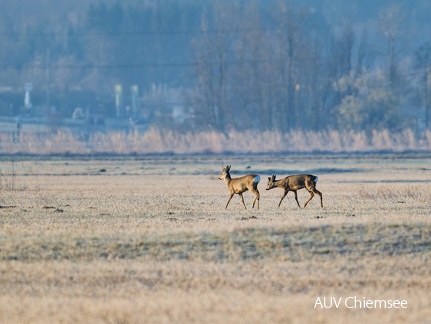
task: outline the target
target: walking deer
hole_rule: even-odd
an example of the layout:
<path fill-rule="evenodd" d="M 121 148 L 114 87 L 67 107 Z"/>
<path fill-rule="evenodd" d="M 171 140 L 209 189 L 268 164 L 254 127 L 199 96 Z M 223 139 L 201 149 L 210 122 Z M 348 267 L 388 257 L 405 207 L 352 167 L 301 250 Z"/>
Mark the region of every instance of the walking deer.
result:
<path fill-rule="evenodd" d="M 227 208 L 234 194 L 238 194 L 239 195 L 244 206 L 247 210 L 243 197 L 243 193 L 249 190 L 256 196 L 253 201 L 252 208 L 254 208 L 257 199 L 257 205 L 259 209 L 260 194 L 257 188 L 258 184 L 260 180 L 260 175 L 250 174 L 237 178 L 231 178 L 230 174 L 230 170 L 231 166 L 229 165 L 222 169 L 219 179 L 225 181 L 227 188 L 230 194 L 225 208 Z"/>
<path fill-rule="evenodd" d="M 314 196 L 314 194 L 320 195 L 321 207 L 323 207 L 323 200 L 322 193 L 316 189 L 316 184 L 318 180 L 318 177 L 313 175 L 307 174 L 301 174 L 297 175 L 288 176 L 279 180 L 275 180 L 276 176 L 268 177 L 268 182 L 266 190 L 269 190 L 278 187 L 284 190 L 284 193 L 279 202 L 278 207 L 280 207 L 281 203 L 289 191 L 293 191 L 295 195 L 295 199 L 299 208 L 300 206 L 297 195 L 297 190 L 305 188 L 310 194 L 310 198 L 304 203 L 304 209 L 308 203 Z"/>

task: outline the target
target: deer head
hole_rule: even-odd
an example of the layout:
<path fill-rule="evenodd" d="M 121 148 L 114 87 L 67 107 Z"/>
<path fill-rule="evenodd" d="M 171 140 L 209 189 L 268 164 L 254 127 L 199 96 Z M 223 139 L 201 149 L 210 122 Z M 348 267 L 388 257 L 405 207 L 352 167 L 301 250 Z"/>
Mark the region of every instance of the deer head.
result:
<path fill-rule="evenodd" d="M 229 173 L 231 166 L 228 165 L 224 168 L 223 168 L 220 174 L 219 179 L 222 180 L 227 179 L 225 178 L 230 178 L 230 174 Z"/>
<path fill-rule="evenodd" d="M 272 189 L 276 187 L 275 181 L 276 175 L 271 176 L 273 177 L 268 177 L 268 182 L 266 190 L 268 190 Z"/>

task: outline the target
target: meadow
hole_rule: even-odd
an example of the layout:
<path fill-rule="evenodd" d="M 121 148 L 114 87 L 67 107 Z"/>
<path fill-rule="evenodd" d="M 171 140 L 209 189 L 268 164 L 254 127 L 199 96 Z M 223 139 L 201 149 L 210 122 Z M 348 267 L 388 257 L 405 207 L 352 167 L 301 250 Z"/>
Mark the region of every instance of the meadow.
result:
<path fill-rule="evenodd" d="M 0 164 L 0 323 L 248 323 L 331 323 L 336 322 L 431 323 L 431 170 L 429 154 L 413 154 L 359 155 L 278 155 L 270 154 L 212 155 L 74 156 L 45 157 L 2 157 Z M 304 210 L 297 207 L 291 192 L 277 209 L 281 191 L 265 191 L 268 176 L 276 174 L 278 178 L 302 171 L 320 176 L 316 187 L 323 193 L 323 209 L 316 196 Z M 260 209 L 251 208 L 252 194 L 244 193 L 247 209 L 243 208 L 238 195 L 233 198 L 228 208 L 224 209 L 228 196 L 225 184 L 218 177 L 223 164 L 232 164 L 232 177 L 250 173 L 260 174 L 262 179 L 258 188 L 261 194 Z M 315 306 L 317 298 L 347 298 L 353 296 L 370 299 L 407 300 L 406 309 L 351 309 L 344 307 L 323 309 Z M 308 192 L 301 190 L 297 192 L 302 205 L 307 198 Z"/>

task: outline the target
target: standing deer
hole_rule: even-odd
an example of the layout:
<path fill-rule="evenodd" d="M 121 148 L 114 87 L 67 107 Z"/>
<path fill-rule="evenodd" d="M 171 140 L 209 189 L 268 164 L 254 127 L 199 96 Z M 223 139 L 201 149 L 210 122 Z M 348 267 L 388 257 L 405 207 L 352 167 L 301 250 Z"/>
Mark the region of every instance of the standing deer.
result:
<path fill-rule="evenodd" d="M 297 190 L 301 189 L 306 188 L 310 194 L 310 198 L 305 202 L 304 207 L 305 208 L 309 201 L 313 198 L 315 193 L 319 195 L 321 203 L 321 207 L 323 207 L 323 202 L 322 193 L 316 189 L 316 184 L 318 180 L 318 177 L 313 175 L 307 174 L 296 175 L 288 176 L 280 180 L 275 180 L 276 176 L 268 177 L 268 182 L 266 190 L 269 190 L 278 187 L 284 190 L 284 193 L 279 202 L 278 207 L 280 207 L 282 201 L 285 197 L 289 191 L 293 191 L 295 195 L 295 199 L 299 208 L 300 206 L 297 195 Z"/>
<path fill-rule="evenodd" d="M 243 204 L 246 209 L 242 193 L 249 190 L 256 196 L 251 207 L 254 208 L 257 199 L 257 205 L 259 210 L 260 193 L 257 188 L 258 184 L 260 180 L 260 176 L 253 174 L 246 175 L 241 177 L 232 179 L 229 172 L 231 167 L 229 165 L 222 169 L 219 179 L 225 181 L 227 188 L 230 194 L 225 208 L 227 208 L 234 194 L 238 194 L 241 198 Z"/>

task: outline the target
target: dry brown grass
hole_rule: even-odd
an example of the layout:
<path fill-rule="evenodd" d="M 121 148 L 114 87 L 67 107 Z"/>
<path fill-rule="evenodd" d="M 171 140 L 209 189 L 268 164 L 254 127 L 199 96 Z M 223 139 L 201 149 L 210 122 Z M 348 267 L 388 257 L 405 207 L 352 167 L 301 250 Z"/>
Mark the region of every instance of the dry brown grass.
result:
<path fill-rule="evenodd" d="M 217 180 L 221 162 L 213 157 L 147 157 L 143 159 L 20 161 L 14 163 L 15 189 L 3 188 L 0 194 L 0 323 L 88 322 L 95 323 L 187 322 L 234 322 L 327 323 L 336 321 L 353 322 L 427 322 L 431 316 L 431 234 L 430 175 L 427 159 L 389 159 L 369 158 L 353 159 L 321 157 L 317 159 L 258 156 L 238 157 L 230 162 L 234 171 L 260 171 L 261 209 L 244 209 L 236 195 L 226 211 L 227 193 L 224 182 Z M 267 175 L 282 170 L 321 170 L 317 187 L 323 194 L 324 209 L 320 209 L 318 199 L 313 199 L 306 209 L 298 209 L 291 193 L 277 209 L 280 192 L 264 190 Z M 316 298 L 325 296 L 379 299 L 404 299 L 408 301 L 408 309 L 314 309 Z M 4 161 L 1 171 L 9 178 L 13 165 Z M 299 199 L 302 204 L 309 194 L 299 190 Z M 245 192 L 246 205 L 251 206 L 252 195 Z"/>
<path fill-rule="evenodd" d="M 140 154 L 174 152 L 180 154 L 186 154 L 210 152 L 218 153 L 229 152 L 256 153 L 289 152 L 373 152 L 388 151 L 399 152 L 415 150 L 420 151 L 431 151 L 431 132 L 427 131 L 417 137 L 411 129 L 394 132 L 386 130 L 375 131 L 370 134 L 364 132 L 316 131 L 301 131 L 295 130 L 288 133 L 281 133 L 277 131 L 261 131 L 251 130 L 239 131 L 233 130 L 227 133 L 212 131 L 188 132 L 182 132 L 165 129 L 150 128 L 144 132 L 136 131 L 130 132 L 109 130 L 105 132 L 94 132 L 88 135 L 88 141 L 83 141 L 79 138 L 85 137 L 83 133 L 79 136 L 66 127 L 58 129 L 54 132 L 48 128 L 41 132 L 42 126 L 25 125 L 18 140 L 9 132 L 0 132 L 0 153 L 7 154 L 23 153 L 28 154 L 93 154 L 102 153 L 125 154 Z"/>

